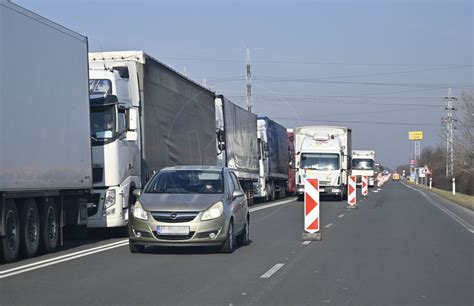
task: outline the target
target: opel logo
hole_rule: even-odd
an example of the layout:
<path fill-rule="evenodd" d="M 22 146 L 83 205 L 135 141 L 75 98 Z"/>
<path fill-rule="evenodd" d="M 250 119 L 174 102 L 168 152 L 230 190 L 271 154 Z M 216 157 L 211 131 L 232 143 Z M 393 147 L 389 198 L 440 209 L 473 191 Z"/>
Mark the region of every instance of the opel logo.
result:
<path fill-rule="evenodd" d="M 172 213 L 170 216 L 170 217 L 172 220 L 176 220 L 178 216 L 178 214 L 176 213 Z"/>

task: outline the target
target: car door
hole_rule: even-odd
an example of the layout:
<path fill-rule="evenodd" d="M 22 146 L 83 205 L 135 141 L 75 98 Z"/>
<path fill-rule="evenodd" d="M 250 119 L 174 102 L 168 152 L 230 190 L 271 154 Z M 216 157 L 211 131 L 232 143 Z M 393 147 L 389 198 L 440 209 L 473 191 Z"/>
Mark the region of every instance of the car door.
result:
<path fill-rule="evenodd" d="M 241 196 L 234 199 L 233 200 L 233 205 L 235 208 L 235 214 L 236 218 L 235 222 L 236 228 L 239 232 L 244 228 L 245 224 L 247 211 L 246 208 L 246 200 L 245 196 Z M 236 173 L 230 172 L 230 176 L 231 176 L 234 189 L 234 190 L 243 191 L 239 181 L 238 180 L 235 174 Z"/>

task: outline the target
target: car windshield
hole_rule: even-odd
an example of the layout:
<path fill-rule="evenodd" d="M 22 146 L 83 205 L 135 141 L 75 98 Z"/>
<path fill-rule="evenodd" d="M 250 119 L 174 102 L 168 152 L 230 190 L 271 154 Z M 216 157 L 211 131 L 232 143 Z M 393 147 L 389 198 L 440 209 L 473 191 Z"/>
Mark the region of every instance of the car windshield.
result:
<path fill-rule="evenodd" d="M 217 171 L 195 170 L 168 170 L 164 171 L 161 171 L 156 175 L 152 179 L 145 190 L 145 193 L 158 193 L 181 194 L 186 193 L 209 194 L 214 194 L 223 193 L 223 184 L 222 173 Z"/>
<path fill-rule="evenodd" d="M 353 159 L 352 162 L 352 168 L 358 170 L 373 170 L 374 168 L 374 161 L 370 159 Z"/>
<path fill-rule="evenodd" d="M 337 170 L 340 168 L 339 155 L 337 154 L 329 154 L 311 153 L 309 154 L 302 154 L 301 161 L 301 168 L 305 169 L 328 170 Z"/>

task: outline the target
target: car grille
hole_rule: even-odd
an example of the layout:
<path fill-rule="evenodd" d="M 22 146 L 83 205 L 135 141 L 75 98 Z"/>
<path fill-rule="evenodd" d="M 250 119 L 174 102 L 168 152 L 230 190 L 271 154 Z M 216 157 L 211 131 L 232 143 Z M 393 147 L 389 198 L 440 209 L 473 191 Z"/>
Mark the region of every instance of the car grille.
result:
<path fill-rule="evenodd" d="M 152 215 L 155 220 L 161 222 L 172 223 L 176 223 L 189 222 L 195 219 L 199 212 L 151 212 Z"/>
<path fill-rule="evenodd" d="M 101 194 L 97 193 L 96 193 L 92 195 L 92 206 L 87 208 L 88 213 L 88 217 L 90 217 L 96 215 L 98 210 L 100 198 Z"/>
<path fill-rule="evenodd" d="M 192 238 L 195 232 L 189 232 L 189 234 L 187 235 L 160 235 L 155 231 L 153 231 L 154 236 L 158 239 L 163 240 L 175 240 L 173 241 L 182 240 L 187 240 Z"/>

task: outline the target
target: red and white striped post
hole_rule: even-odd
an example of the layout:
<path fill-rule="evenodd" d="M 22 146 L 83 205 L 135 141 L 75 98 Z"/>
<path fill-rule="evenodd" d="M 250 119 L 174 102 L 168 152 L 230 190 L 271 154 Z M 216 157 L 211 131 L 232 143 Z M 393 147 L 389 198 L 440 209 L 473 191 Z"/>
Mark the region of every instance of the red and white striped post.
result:
<path fill-rule="evenodd" d="M 320 227 L 320 206 L 319 183 L 318 179 L 306 179 L 304 188 L 305 192 L 304 199 L 304 225 L 303 240 L 321 240 Z"/>
<path fill-rule="evenodd" d="M 362 186 L 361 191 L 363 196 L 367 196 L 368 194 L 368 176 L 362 176 L 361 183 L 362 181 Z"/>
<path fill-rule="evenodd" d="M 349 176 L 348 179 L 348 208 L 356 208 L 357 203 L 356 196 L 356 176 Z"/>

